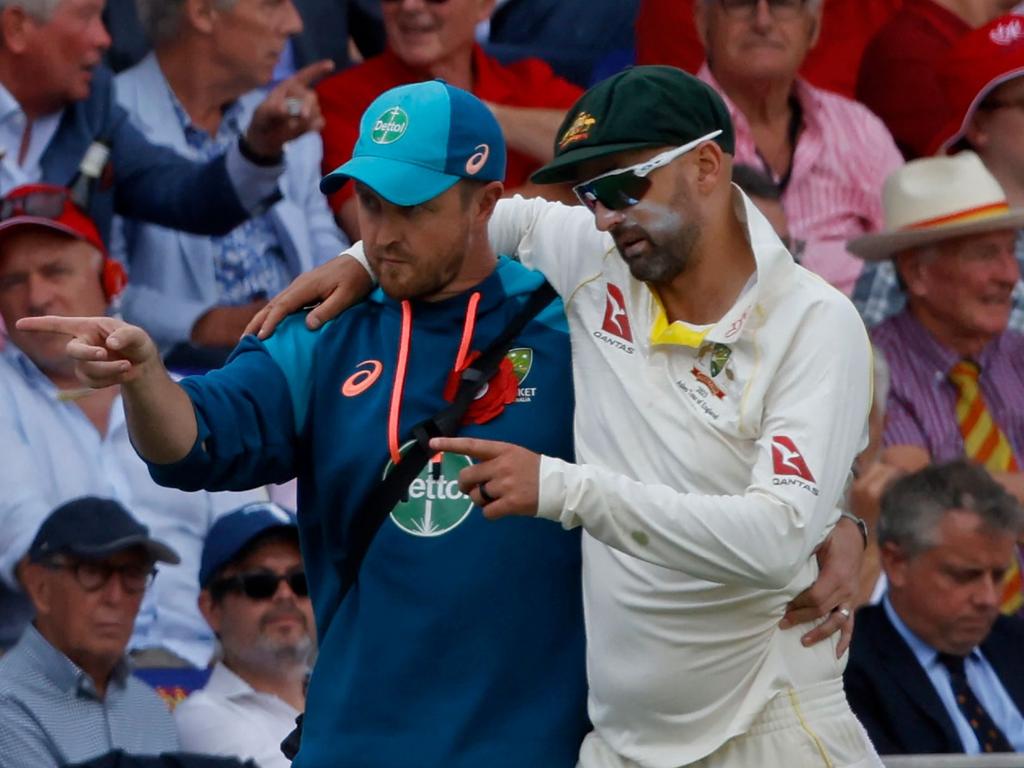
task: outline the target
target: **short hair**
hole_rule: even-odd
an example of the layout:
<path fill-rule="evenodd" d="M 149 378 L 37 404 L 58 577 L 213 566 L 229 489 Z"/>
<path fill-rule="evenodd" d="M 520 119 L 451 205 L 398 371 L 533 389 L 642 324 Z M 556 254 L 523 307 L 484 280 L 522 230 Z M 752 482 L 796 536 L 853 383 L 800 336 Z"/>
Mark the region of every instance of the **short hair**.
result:
<path fill-rule="evenodd" d="M 10 7 L 19 7 L 29 14 L 40 21 L 48 21 L 56 9 L 63 0 L 0 0 L 0 10 Z"/>
<path fill-rule="evenodd" d="M 142 29 L 149 43 L 154 47 L 174 40 L 180 32 L 185 0 L 135 0 L 136 9 Z M 230 9 L 238 0 L 214 0 L 214 4 L 221 9 Z"/>
<path fill-rule="evenodd" d="M 890 541 L 899 546 L 910 557 L 915 557 L 935 546 L 937 529 L 944 515 L 951 510 L 964 510 L 977 514 L 985 528 L 993 532 L 1010 533 L 1016 538 L 1024 528 L 1024 512 L 1017 500 L 989 475 L 983 467 L 962 460 L 931 466 L 896 481 L 883 495 L 877 533 L 880 546 Z"/>
<path fill-rule="evenodd" d="M 732 180 L 747 196 L 776 201 L 781 200 L 781 191 L 776 183 L 765 171 L 746 164 L 738 164 L 733 167 Z"/>

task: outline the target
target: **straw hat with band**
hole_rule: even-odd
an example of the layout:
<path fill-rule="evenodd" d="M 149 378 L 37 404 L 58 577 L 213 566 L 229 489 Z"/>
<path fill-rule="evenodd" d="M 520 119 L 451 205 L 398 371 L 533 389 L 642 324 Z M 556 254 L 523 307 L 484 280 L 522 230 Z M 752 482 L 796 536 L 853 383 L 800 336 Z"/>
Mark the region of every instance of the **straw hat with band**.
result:
<path fill-rule="evenodd" d="M 892 173 L 886 180 L 883 191 L 883 202 L 886 220 L 886 230 L 854 239 L 846 245 L 850 252 L 868 261 L 885 260 L 900 252 L 963 236 L 1001 230 L 1013 230 L 1024 226 L 1024 209 L 1010 209 L 1003 189 L 974 152 L 962 152 L 954 156 L 923 158 L 909 162 Z"/>

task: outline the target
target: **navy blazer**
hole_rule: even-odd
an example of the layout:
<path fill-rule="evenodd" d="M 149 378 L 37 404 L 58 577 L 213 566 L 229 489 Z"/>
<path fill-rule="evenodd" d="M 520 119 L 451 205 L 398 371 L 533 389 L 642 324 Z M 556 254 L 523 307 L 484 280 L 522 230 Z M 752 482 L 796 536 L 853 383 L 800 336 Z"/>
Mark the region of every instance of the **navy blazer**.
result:
<path fill-rule="evenodd" d="M 866 729 L 877 751 L 882 754 L 911 754 L 962 753 L 964 749 L 953 723 L 926 673 L 909 647 L 892 624 L 881 605 L 862 607 L 857 613 L 849 661 L 844 676 L 846 694 L 851 707 Z M 1019 710 L 1024 713 L 1024 623 L 1017 619 L 1000 616 L 980 648 Z"/>
<path fill-rule="evenodd" d="M 59 127 L 41 159 L 42 181 L 67 186 L 74 176 L 88 147 L 97 138 L 106 140 L 111 146 L 110 162 L 90 203 L 90 214 L 105 242 L 108 241 L 113 213 L 199 234 L 225 234 L 249 216 L 235 192 L 223 155 L 204 164 L 198 164 L 183 158 L 171 149 L 151 144 L 130 121 L 128 114 L 116 101 L 111 73 L 101 66 L 94 71 L 90 97 L 66 106 Z"/>

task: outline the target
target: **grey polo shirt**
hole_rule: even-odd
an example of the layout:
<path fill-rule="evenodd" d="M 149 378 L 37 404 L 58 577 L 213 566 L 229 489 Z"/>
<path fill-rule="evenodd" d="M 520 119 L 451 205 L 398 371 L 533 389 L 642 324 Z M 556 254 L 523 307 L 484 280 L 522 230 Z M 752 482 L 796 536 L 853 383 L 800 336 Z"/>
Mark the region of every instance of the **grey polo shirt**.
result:
<path fill-rule="evenodd" d="M 178 739 L 173 719 L 159 696 L 144 683 L 131 676 L 127 662 L 120 663 L 107 687 L 105 699 L 99 699 L 91 678 L 45 639 L 31 624 L 13 649 L 0 659 L 0 768 L 52 768 L 93 758 L 118 748 L 132 754 L 154 754 L 178 750 Z"/>

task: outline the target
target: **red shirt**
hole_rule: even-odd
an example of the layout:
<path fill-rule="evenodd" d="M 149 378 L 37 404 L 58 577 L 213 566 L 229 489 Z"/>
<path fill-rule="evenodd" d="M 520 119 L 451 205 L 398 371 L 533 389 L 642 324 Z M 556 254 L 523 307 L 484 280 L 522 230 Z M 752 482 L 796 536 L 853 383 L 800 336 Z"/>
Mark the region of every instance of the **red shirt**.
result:
<path fill-rule="evenodd" d="M 937 75 L 937 63 L 959 38 L 971 30 L 970 26 L 958 16 L 929 0 L 905 0 L 903 7 L 896 13 L 871 41 L 862 60 L 857 87 L 857 97 L 885 122 L 905 157 L 909 159 L 926 155 L 937 132 L 944 127 L 945 97 Z"/>
<path fill-rule="evenodd" d="M 380 55 L 325 79 L 316 88 L 325 122 L 322 134 L 324 146 L 323 167 L 325 175 L 350 159 L 359 131 L 360 119 L 373 100 L 384 91 L 397 86 L 429 79 L 429 74 L 413 69 L 402 62 L 389 49 Z M 510 106 L 539 108 L 568 109 L 582 93 L 578 87 L 556 76 L 547 64 L 538 59 L 528 59 L 506 66 L 487 56 L 479 46 L 475 46 L 472 55 L 474 79 L 473 93 L 482 100 Z M 542 165 L 540 160 L 509 149 L 505 187 L 511 190 L 525 183 L 532 172 Z M 329 199 L 336 211 L 353 193 L 353 185 L 348 184 Z"/>
<path fill-rule="evenodd" d="M 828 0 L 824 7 L 821 36 L 815 48 L 811 50 L 801 70 L 801 76 L 814 85 L 853 98 L 862 53 L 869 40 L 901 4 L 903 0 Z M 704 58 L 704 51 L 693 22 L 694 0 L 642 0 L 636 24 L 637 59 L 639 64 L 671 64 L 696 74 Z"/>

